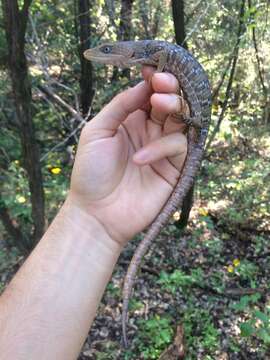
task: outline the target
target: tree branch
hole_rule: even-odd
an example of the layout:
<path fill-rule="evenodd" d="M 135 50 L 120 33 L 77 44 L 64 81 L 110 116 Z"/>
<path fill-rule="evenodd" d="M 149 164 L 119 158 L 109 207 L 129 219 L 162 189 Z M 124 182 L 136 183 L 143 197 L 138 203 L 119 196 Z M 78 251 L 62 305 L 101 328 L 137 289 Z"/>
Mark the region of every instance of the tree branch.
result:
<path fill-rule="evenodd" d="M 91 109 L 89 109 L 89 111 L 85 118 L 82 117 L 81 114 L 72 107 L 58 95 L 54 93 L 53 89 L 47 86 L 46 87 L 39 84 L 38 88 L 44 95 L 49 97 L 50 98 L 59 105 L 70 113 L 79 123 L 77 127 L 62 141 L 57 144 L 53 147 L 45 154 L 41 157 L 40 162 L 44 161 L 52 151 L 54 151 L 61 146 L 65 145 L 69 139 L 76 135 L 77 133 L 87 122 L 86 120 L 88 119 L 90 115 Z"/>
<path fill-rule="evenodd" d="M 204 10 L 198 18 L 192 29 L 190 30 L 183 41 L 183 43 L 186 43 L 187 41 L 191 36 L 194 32 L 196 32 L 202 20 L 206 15 L 208 13 L 208 9 L 211 3 L 212 2 L 208 2 Z"/>
<path fill-rule="evenodd" d="M 252 30 L 252 38 L 254 46 L 257 64 L 259 76 L 263 91 L 265 96 L 267 97 L 267 87 L 265 86 L 264 77 L 264 71 L 259 54 L 258 46 L 256 36 L 255 28 L 253 25 Z M 252 8 L 252 4 L 251 0 L 248 0 L 248 6 L 250 10 Z M 255 23 L 254 16 L 252 16 L 252 19 L 254 25 Z"/>
<path fill-rule="evenodd" d="M 86 123 L 86 121 L 81 115 L 78 111 L 77 111 L 65 101 L 58 95 L 53 92 L 52 88 L 48 87 L 49 86 L 38 85 L 38 89 L 56 102 L 69 112 L 73 117 L 81 123 Z"/>
<path fill-rule="evenodd" d="M 259 53 L 258 45 L 256 35 L 256 30 L 254 25 L 252 28 L 252 37 L 255 53 L 258 71 L 259 77 L 263 92 L 264 98 L 264 112 L 265 124 L 268 120 L 269 115 L 269 111 L 268 107 L 270 106 L 268 99 L 268 89 L 266 85 L 265 84 L 264 77 L 265 79 L 264 73 L 264 69 L 262 61 L 260 58 Z M 248 6 L 251 11 L 252 5 L 252 0 L 248 0 Z M 255 23 L 254 14 L 251 14 L 253 26 Z"/>
<path fill-rule="evenodd" d="M 237 38 L 233 53 L 233 59 L 230 74 L 226 91 L 225 95 L 225 99 L 223 103 L 221 113 L 220 113 L 218 121 L 213 130 L 206 146 L 206 151 L 208 150 L 211 145 L 211 144 L 214 139 L 220 128 L 221 123 L 224 117 L 227 107 L 231 92 L 232 85 L 234 77 L 237 62 L 238 58 L 239 49 L 241 38 L 245 30 L 245 26 L 243 16 L 244 18 L 245 6 L 245 0 L 242 0 L 239 12 L 239 24 L 237 34 Z"/>
<path fill-rule="evenodd" d="M 196 3 L 198 4 L 195 4 L 192 10 L 189 14 L 186 15 L 185 24 L 186 25 L 188 25 L 189 21 L 192 19 L 196 12 L 199 8 L 201 4 L 203 1 L 204 0 L 200 0 Z"/>
<path fill-rule="evenodd" d="M 223 72 L 219 82 L 218 82 L 217 86 L 213 89 L 212 94 L 212 100 L 214 103 L 214 100 L 218 97 L 219 93 L 220 90 L 225 80 L 227 74 L 231 66 L 233 58 L 234 58 L 234 48 L 230 57 L 226 67 Z"/>

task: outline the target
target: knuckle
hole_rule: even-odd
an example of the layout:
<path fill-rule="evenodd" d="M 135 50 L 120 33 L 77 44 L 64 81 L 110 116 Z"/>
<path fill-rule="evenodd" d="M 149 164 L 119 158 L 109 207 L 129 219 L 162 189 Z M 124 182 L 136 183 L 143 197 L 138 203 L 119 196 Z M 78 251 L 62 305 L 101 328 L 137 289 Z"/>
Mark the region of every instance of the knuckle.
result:
<path fill-rule="evenodd" d="M 123 100 L 124 95 L 126 92 L 126 90 L 118 94 L 114 97 L 112 101 L 117 104 L 120 104 Z"/>
<path fill-rule="evenodd" d="M 156 112 L 153 108 L 151 111 L 150 117 L 152 121 L 158 125 L 162 125 L 163 124 L 165 119 L 164 118 L 160 112 Z"/>

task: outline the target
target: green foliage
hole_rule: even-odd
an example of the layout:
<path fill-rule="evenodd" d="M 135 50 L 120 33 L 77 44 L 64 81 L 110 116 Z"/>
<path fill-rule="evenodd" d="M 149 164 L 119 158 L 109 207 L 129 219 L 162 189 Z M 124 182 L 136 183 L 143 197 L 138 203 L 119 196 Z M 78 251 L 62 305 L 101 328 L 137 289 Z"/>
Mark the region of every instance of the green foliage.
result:
<path fill-rule="evenodd" d="M 129 306 L 129 311 L 133 312 L 132 311 L 140 310 L 144 308 L 144 306 L 143 302 L 139 301 L 134 298 L 133 297 L 130 301 Z"/>
<path fill-rule="evenodd" d="M 98 351 L 95 352 L 95 359 L 98 360 L 114 360 L 117 358 L 118 348 L 115 342 L 110 341 L 106 341 L 106 342 L 102 344 L 102 350 Z"/>
<path fill-rule="evenodd" d="M 110 295 L 118 297 L 121 295 L 121 289 L 112 282 L 110 282 L 107 286 L 107 290 Z"/>
<path fill-rule="evenodd" d="M 203 274 L 202 270 L 198 268 L 199 269 L 191 269 L 190 274 L 190 275 L 185 274 L 185 273 L 180 270 L 175 270 L 173 273 L 169 274 L 163 271 L 161 272 L 159 281 L 158 282 L 161 286 L 163 290 L 169 291 L 175 294 L 177 290 L 183 290 L 187 291 L 190 287 L 191 288 L 195 283 L 203 285 Z"/>
<path fill-rule="evenodd" d="M 140 351 L 142 354 L 144 359 L 157 359 L 161 353 L 172 340 L 173 330 L 171 324 L 171 319 L 167 317 L 161 317 L 157 315 L 147 320 L 140 320 L 139 323 L 138 346 Z"/>
<path fill-rule="evenodd" d="M 214 256 L 220 254 L 222 251 L 224 246 L 223 242 L 220 238 L 213 236 L 205 241 L 203 245 L 206 247 L 210 256 Z M 207 223 L 207 227 L 208 229 L 213 230 L 214 228 L 213 222 L 212 221 L 208 221 Z M 203 221 L 200 223 L 204 224 Z M 211 224 L 211 226 L 208 225 L 209 224 Z"/>
<path fill-rule="evenodd" d="M 239 326 L 241 331 L 241 336 L 244 338 L 257 337 L 264 345 L 266 349 L 270 343 L 270 307 L 266 305 L 264 311 L 258 310 L 259 301 L 261 297 L 260 294 L 257 293 L 249 296 L 243 296 L 238 303 L 232 305 L 232 308 L 241 313 L 248 319 L 248 320 L 240 322 Z"/>
<path fill-rule="evenodd" d="M 250 295 L 242 296 L 239 302 L 232 305 L 230 306 L 234 309 L 239 311 L 243 311 L 248 308 L 249 308 L 250 305 L 255 304 L 256 304 L 261 297 L 259 293 L 254 293 L 256 294 Z"/>
<path fill-rule="evenodd" d="M 13 269 L 14 266 L 16 266 L 19 260 L 20 259 L 18 250 L 14 247 L 8 250 L 4 248 L 5 249 L 0 249 L 0 274 L 4 274 L 8 273 L 8 271 Z M 0 294 L 4 289 L 5 285 L 6 285 L 4 281 L 1 280 L 1 277 L 0 279 Z"/>
<path fill-rule="evenodd" d="M 172 341 L 173 328 L 178 320 L 184 323 L 188 360 L 198 359 L 198 349 L 202 350 L 202 359 L 215 359 L 217 351 L 221 349 L 217 318 L 207 309 L 214 309 L 228 289 L 249 287 L 255 289 L 269 283 L 269 270 L 266 263 L 260 261 L 269 250 L 270 199 L 269 164 L 270 148 L 269 123 L 264 122 L 262 117 L 264 102 L 252 40 L 252 29 L 256 30 L 260 58 L 263 66 L 266 85 L 269 92 L 269 75 L 270 71 L 269 52 L 270 37 L 267 21 L 267 1 L 254 0 L 251 8 L 246 7 L 244 17 L 247 30 L 241 39 L 238 64 L 227 111 L 219 133 L 203 162 L 202 171 L 197 181 L 195 211 L 189 231 L 187 251 L 184 255 L 185 267 L 171 257 L 164 259 L 162 271 L 156 285 L 172 299 L 181 300 L 170 312 L 171 318 L 155 316 L 139 322 L 139 331 L 134 340 L 135 346 L 123 354 L 125 359 L 138 359 L 140 355 L 147 359 L 156 359 L 164 348 Z M 78 16 L 74 1 L 37 0 L 32 2 L 26 43 L 33 94 L 34 118 L 37 139 L 40 147 L 46 206 L 46 216 L 49 223 L 54 217 L 67 193 L 73 160 L 69 156 L 71 147 L 74 154 L 79 136 L 68 138 L 77 125 L 68 112 L 63 108 L 41 95 L 38 86 L 50 83 L 56 93 L 72 106 L 76 107 L 74 93 L 79 98 L 80 61 L 78 54 Z M 24 234 L 32 233 L 31 206 L 27 175 L 24 169 L 14 104 L 6 63 L 7 47 L 5 33 L 0 26 L 0 153 L 2 201 L 9 210 L 12 219 L 20 224 Z M 185 2 L 186 26 L 189 47 L 208 72 L 213 90 L 218 85 L 235 45 L 239 2 L 231 0 L 204 2 Z M 265 358 L 265 351 L 269 346 L 269 311 L 262 295 L 254 294 L 247 296 L 242 296 L 238 302 L 229 299 L 220 313 L 218 319 L 228 316 L 226 309 L 230 312 L 230 327 L 225 329 L 229 335 L 229 351 L 238 354 L 243 346 L 257 350 L 264 348 L 261 358 Z M 147 36 L 173 41 L 173 23 L 171 17 L 171 9 L 166 0 L 133 1 L 132 25 L 132 37 L 141 39 Z M 116 39 L 120 18 L 121 2 L 97 0 L 90 5 L 92 35 L 88 42 L 93 45 L 105 39 Z M 92 106 L 92 114 L 97 113 L 116 93 L 137 82 L 140 77 L 139 70 L 131 70 L 131 80 L 121 76 L 114 82 L 112 67 L 94 66 L 94 73 L 96 93 Z M 0 247 L 0 273 L 5 274 L 17 266 L 18 252 L 13 248 L 7 250 Z M 113 342 L 105 340 L 108 346 L 103 345 L 94 353 L 97 359 L 113 359 L 119 357 L 119 347 Z M 228 74 L 213 105 L 211 130 L 218 119 L 225 96 Z M 121 301 L 121 288 L 113 282 L 108 285 L 107 295 Z M 135 297 L 130 304 L 131 316 L 142 311 L 144 300 Z M 166 240 L 176 236 L 175 227 L 171 225 L 165 230 Z M 1 236 L 6 244 L 10 244 L 8 235 L 1 226 Z M 240 264 L 227 270 L 234 257 L 241 259 Z M 108 4 L 113 3 L 113 19 L 118 27 L 112 24 Z M 160 266 L 160 257 L 151 258 L 153 264 Z M 246 246 L 255 257 L 246 259 Z M 198 255 L 196 261 L 191 262 L 194 251 Z M 207 299 L 206 303 L 200 303 L 203 294 Z M 233 332 L 234 327 L 239 330 L 239 336 Z M 1 25 L 4 20 L 0 9 Z M 5 283 L 4 279 L 0 284 L 3 289 Z M 232 250 L 232 242 L 237 250 Z"/>
<path fill-rule="evenodd" d="M 211 273 L 211 277 L 210 275 L 208 280 L 209 282 L 209 283 L 214 290 L 221 294 L 224 292 L 226 285 L 224 273 L 222 271 L 218 270 L 217 271 L 213 269 Z"/>
<path fill-rule="evenodd" d="M 184 329 L 185 337 L 188 348 L 197 348 L 201 347 L 205 348 L 209 352 L 213 351 L 218 348 L 219 344 L 219 333 L 218 329 L 214 326 L 211 314 L 207 310 L 189 307 L 185 312 L 183 318 Z"/>
<path fill-rule="evenodd" d="M 245 260 L 246 261 L 242 261 L 238 267 L 236 269 L 235 273 L 240 276 L 241 279 L 246 280 L 250 280 L 254 279 L 258 271 L 258 267 L 255 263 Z"/>

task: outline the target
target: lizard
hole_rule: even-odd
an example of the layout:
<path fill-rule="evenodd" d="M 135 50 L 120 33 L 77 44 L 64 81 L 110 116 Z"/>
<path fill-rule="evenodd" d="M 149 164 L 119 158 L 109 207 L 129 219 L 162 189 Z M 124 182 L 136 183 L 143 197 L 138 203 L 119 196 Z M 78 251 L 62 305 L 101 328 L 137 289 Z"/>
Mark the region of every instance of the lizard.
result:
<path fill-rule="evenodd" d="M 124 41 L 104 43 L 94 48 L 89 49 L 84 52 L 84 57 L 88 60 L 104 64 L 117 66 L 122 68 L 129 67 L 136 65 L 148 65 L 155 66 L 158 72 L 166 71 L 173 74 L 178 81 L 183 97 L 179 97 L 188 104 L 189 111 L 185 113 L 181 112 L 173 115 L 180 118 L 188 127 L 187 138 L 188 136 L 188 149 L 186 159 L 178 181 L 168 200 L 150 226 L 145 236 L 137 248 L 132 258 L 124 281 L 123 292 L 122 323 L 122 330 L 124 347 L 128 347 L 127 335 L 128 307 L 137 272 L 144 256 L 155 239 L 161 230 L 167 223 L 175 211 L 181 207 L 184 198 L 193 184 L 202 160 L 211 116 L 211 93 L 210 86 L 207 75 L 198 61 L 186 50 L 182 47 L 165 41 L 153 40 L 141 40 L 139 41 Z"/>

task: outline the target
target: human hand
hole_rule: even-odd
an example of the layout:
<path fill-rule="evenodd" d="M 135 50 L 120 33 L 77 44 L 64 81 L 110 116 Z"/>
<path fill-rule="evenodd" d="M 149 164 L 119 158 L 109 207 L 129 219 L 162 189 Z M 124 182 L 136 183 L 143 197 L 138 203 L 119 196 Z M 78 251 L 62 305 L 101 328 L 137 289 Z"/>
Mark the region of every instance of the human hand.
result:
<path fill-rule="evenodd" d="M 132 237 L 151 223 L 157 215 L 167 200 L 176 184 L 186 157 L 187 147 L 186 137 L 182 133 L 184 125 L 171 115 L 181 110 L 181 104 L 177 95 L 178 83 L 173 74 L 153 73 L 153 68 L 145 67 L 142 71 L 145 81 L 119 94 L 93 119 L 83 129 L 80 140 L 71 179 L 70 200 L 86 213 L 96 218 L 104 227 L 112 239 L 123 245 Z"/>

